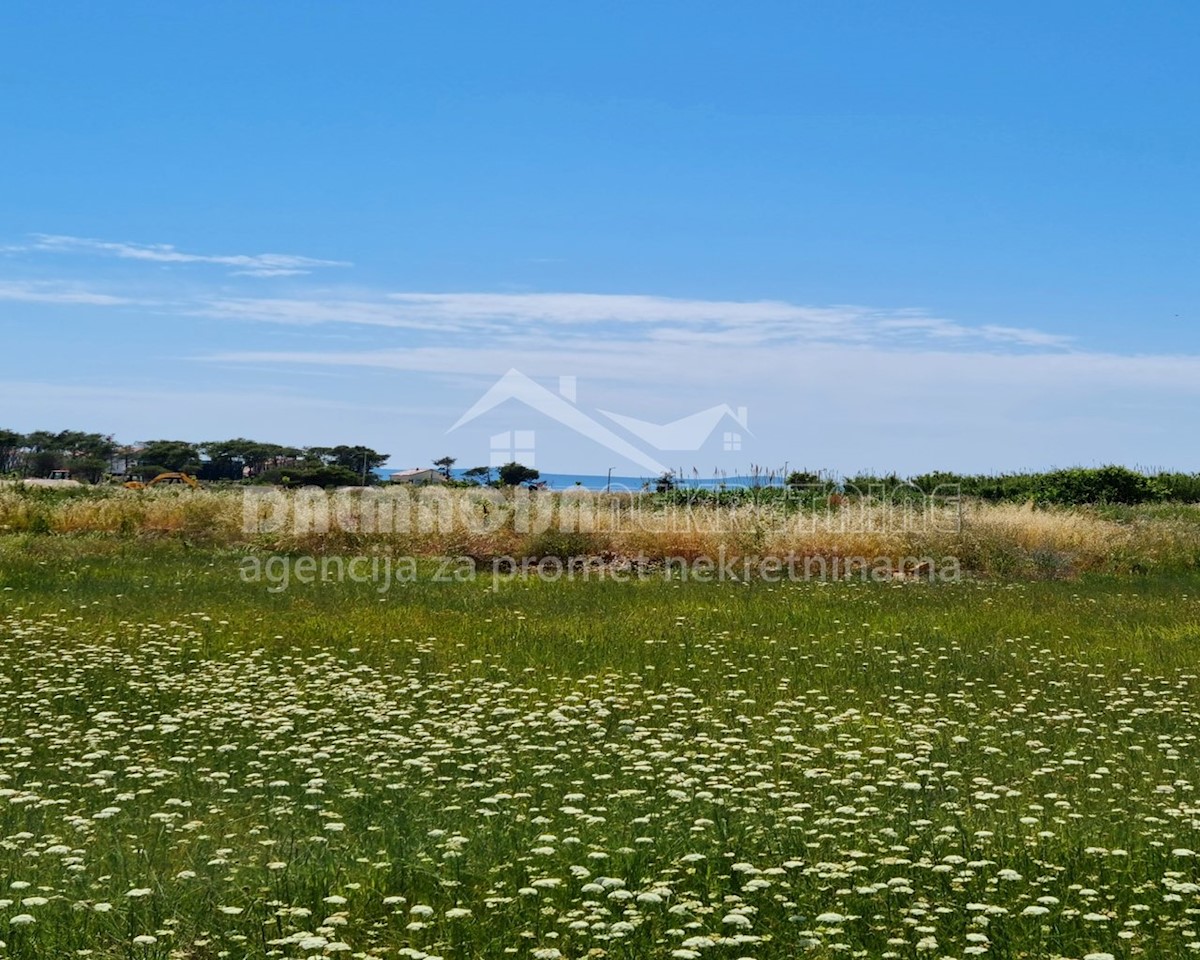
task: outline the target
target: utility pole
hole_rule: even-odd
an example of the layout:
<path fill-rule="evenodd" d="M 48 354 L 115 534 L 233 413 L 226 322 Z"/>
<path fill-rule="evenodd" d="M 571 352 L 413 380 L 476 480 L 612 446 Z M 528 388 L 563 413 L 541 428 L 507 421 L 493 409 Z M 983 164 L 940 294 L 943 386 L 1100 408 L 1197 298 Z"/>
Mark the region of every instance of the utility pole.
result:
<path fill-rule="evenodd" d="M 611 484 L 611 477 L 613 468 L 609 466 L 606 483 L 606 488 L 605 492 L 608 493 L 610 492 Z"/>

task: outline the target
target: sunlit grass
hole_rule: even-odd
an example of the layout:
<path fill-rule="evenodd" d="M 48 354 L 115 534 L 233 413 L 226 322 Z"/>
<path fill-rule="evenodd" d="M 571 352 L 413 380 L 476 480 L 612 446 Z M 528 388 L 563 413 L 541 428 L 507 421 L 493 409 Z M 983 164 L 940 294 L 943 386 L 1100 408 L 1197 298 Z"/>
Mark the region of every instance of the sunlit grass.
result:
<path fill-rule="evenodd" d="M 462 555 L 486 562 L 497 557 L 535 557 L 566 552 L 611 557 L 757 557 L 884 558 L 898 567 L 905 558 L 955 558 L 967 572 L 1007 577 L 1063 578 L 1086 572 L 1135 573 L 1200 569 L 1200 507 L 1180 505 L 1050 508 L 1004 503 L 964 502 L 894 503 L 863 499 L 803 505 L 779 499 L 732 504 L 660 502 L 654 496 L 449 490 L 383 489 L 369 492 L 276 491 L 258 488 L 128 490 L 105 488 L 59 491 L 0 486 L 0 532 L 110 537 L 131 540 L 179 539 L 194 545 L 323 553 L 368 550 L 425 557 Z M 245 498 L 267 498 L 258 517 Z M 274 511 L 285 518 L 278 523 L 259 523 Z"/>
<path fill-rule="evenodd" d="M 500 581 L 432 582 L 435 566 L 382 594 L 375 583 L 295 583 L 277 594 L 238 578 L 241 553 L 133 538 L 0 537 L 0 936 L 10 957 L 332 957 L 758 957 L 1176 957 L 1198 950 L 1200 807 L 1196 800 L 1200 578 L 1192 574 L 1031 582 L 735 584 Z"/>

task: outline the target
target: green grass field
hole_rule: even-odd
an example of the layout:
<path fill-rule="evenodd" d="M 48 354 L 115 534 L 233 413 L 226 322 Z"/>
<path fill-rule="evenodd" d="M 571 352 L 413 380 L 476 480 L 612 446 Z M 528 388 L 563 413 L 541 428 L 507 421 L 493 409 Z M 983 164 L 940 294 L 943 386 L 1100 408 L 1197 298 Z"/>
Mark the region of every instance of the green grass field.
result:
<path fill-rule="evenodd" d="M 699 958 L 882 957 L 1183 957 L 1200 950 L 1200 700 L 1200 572 L 1033 582 L 760 583 L 433 581 L 432 563 L 407 584 L 295 583 L 276 593 L 239 576 L 244 554 L 156 541 L 13 535 L 0 538 L 0 950 L 14 958 L 115 957 Z"/>

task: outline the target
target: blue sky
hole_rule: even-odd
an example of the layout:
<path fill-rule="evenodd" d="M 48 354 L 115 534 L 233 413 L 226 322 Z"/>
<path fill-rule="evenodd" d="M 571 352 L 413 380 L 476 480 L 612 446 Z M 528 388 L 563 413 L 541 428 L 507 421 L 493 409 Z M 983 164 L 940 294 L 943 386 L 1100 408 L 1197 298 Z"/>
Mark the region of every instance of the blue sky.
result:
<path fill-rule="evenodd" d="M 0 386 L 0 427 L 114 431 L 121 440 L 247 436 L 296 444 L 364 443 L 391 453 L 398 468 L 452 453 L 463 466 L 487 462 L 499 432 L 535 431 L 537 467 L 552 471 L 644 473 L 631 459 L 515 399 L 449 432 L 480 395 L 511 368 L 555 393 L 561 376 L 576 377 L 578 410 L 663 464 L 707 472 L 786 463 L 834 470 L 1015 469 L 1110 462 L 1200 470 L 1200 334 L 1198 330 L 1200 7 L 1193 3 L 437 3 L 9 3 L 0 8 L 0 330 L 7 360 Z M 697 450 L 649 447 L 607 413 L 663 424 L 723 404 L 748 410 L 745 428 L 726 417 Z"/>

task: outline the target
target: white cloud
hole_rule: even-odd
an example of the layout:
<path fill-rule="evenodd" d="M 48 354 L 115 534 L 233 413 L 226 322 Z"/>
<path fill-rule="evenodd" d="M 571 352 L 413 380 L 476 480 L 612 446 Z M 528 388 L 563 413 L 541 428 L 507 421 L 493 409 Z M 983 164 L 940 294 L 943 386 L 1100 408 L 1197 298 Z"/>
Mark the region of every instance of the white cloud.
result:
<path fill-rule="evenodd" d="M 406 315 L 385 301 L 356 298 L 318 299 L 244 297 L 228 297 L 210 300 L 190 306 L 190 310 L 200 315 L 217 318 L 303 326 L 326 324 L 350 324 L 446 332 L 458 332 L 466 329 L 465 325 Z"/>
<path fill-rule="evenodd" d="M 214 299 L 197 309 L 207 316 L 296 325 L 338 323 L 437 332 L 449 335 L 471 332 L 499 342 L 507 337 L 535 343 L 538 338 L 594 341 L 635 327 L 644 340 L 732 345 L 834 342 L 866 344 L 886 342 L 899 346 L 918 346 L 924 341 L 986 342 L 1016 348 L 1069 346 L 1071 337 L 1018 327 L 992 325 L 976 328 L 909 308 L 883 309 L 854 305 L 810 306 L 772 300 L 736 301 L 581 293 L 512 294 L 496 293 L 410 293 L 369 296 L 298 298 L 241 297 Z"/>
<path fill-rule="evenodd" d="M 449 319 L 490 320 L 506 319 L 521 322 L 544 322 L 560 324 L 581 324 L 607 322 L 630 323 L 716 323 L 724 325 L 799 323 L 818 327 L 840 323 L 848 316 L 865 312 L 861 307 L 820 308 L 799 306 L 782 301 L 733 301 L 673 298 L 657 296 L 578 293 L 391 293 L 388 298 L 406 313 Z"/>
<path fill-rule="evenodd" d="M 51 304 L 102 306 L 126 305 L 137 302 L 131 299 L 74 288 L 64 284 L 39 282 L 0 281 L 0 301 Z"/>
<path fill-rule="evenodd" d="M 294 276 L 307 274 L 309 271 L 304 269 L 279 267 L 262 267 L 232 271 L 231 276 L 271 277 Z"/>
<path fill-rule="evenodd" d="M 160 433 L 202 437 L 246 433 L 300 444 L 346 435 L 381 449 L 402 449 L 414 464 L 445 450 L 445 431 L 495 379 L 511 366 L 553 388 L 560 375 L 578 375 L 580 408 L 605 409 L 661 424 L 719 404 L 748 407 L 755 438 L 737 455 L 759 462 L 788 459 L 831 468 L 926 469 L 935 465 L 973 469 L 1009 469 L 1102 460 L 1196 468 L 1195 455 L 1178 445 L 1177 424 L 1200 415 L 1200 356 L 1104 354 L 1050 330 L 1031 328 L 1020 321 L 973 325 L 916 308 L 586 293 L 434 293 L 288 285 L 286 296 L 252 296 L 246 282 L 226 278 L 206 288 L 145 278 L 124 289 L 86 281 L 80 272 L 76 280 L 0 279 L 0 302 L 70 306 L 80 311 L 135 305 L 162 317 L 225 321 L 188 324 L 205 338 L 207 395 L 185 412 L 165 393 L 136 393 L 99 384 L 87 391 L 0 389 L 0 408 L 29 426 L 60 421 L 137 438 Z M 209 263 L 238 276 L 286 278 L 338 262 L 279 254 L 204 256 L 156 246 L 39 235 L 34 244 L 42 252 L 89 253 L 141 263 Z M 565 468 L 607 466 L 592 447 L 547 433 L 546 456 Z M 490 425 L 479 423 L 480 437 L 455 436 L 464 458 L 486 455 Z M 336 378 L 337 383 L 296 386 L 302 372 Z M 354 404 L 343 403 L 352 380 Z M 7 310 L 8 317 L 35 312 Z"/>
<path fill-rule="evenodd" d="M 990 340 L 1013 343 L 1021 346 L 1042 347 L 1064 347 L 1069 345 L 1072 338 L 1031 329 L 994 325 L 984 325 L 978 329 L 984 337 Z"/>
<path fill-rule="evenodd" d="M 899 351 L 878 345 L 799 344 L 783 349 L 770 344 L 714 350 L 708 342 L 687 343 L 616 340 L 595 343 L 584 353 L 573 345 L 519 347 L 479 345 L 467 347 L 439 346 L 341 351 L 233 351 L 214 354 L 201 359 L 222 362 L 360 368 L 486 377 L 499 375 L 512 366 L 533 377 L 556 377 L 561 374 L 583 372 L 593 381 L 646 383 L 662 392 L 677 387 L 697 388 L 722 383 L 771 383 L 782 392 L 802 391 L 814 383 L 834 393 L 854 389 L 874 392 L 881 383 L 896 387 L 910 382 L 897 396 L 931 391 L 945 396 L 944 387 L 1002 389 L 1030 382 L 1062 394 L 1061 404 L 1070 405 L 1069 391 L 1073 385 L 1149 388 L 1200 395 L 1200 356 L 1133 356 L 1088 352 L 997 353 L 930 349 Z"/>
<path fill-rule="evenodd" d="M 191 263 L 212 264 L 238 268 L 233 271 L 234 275 L 262 277 L 294 275 L 308 273 L 312 268 L 350 266 L 348 262 L 277 253 L 218 255 L 186 253 L 169 244 L 144 244 L 108 241 L 60 235 L 34 234 L 28 249 L 46 252 L 72 253 L 92 253 L 125 259 L 161 263 Z"/>
<path fill-rule="evenodd" d="M 840 470 L 875 469 L 917 472 L 938 467 L 973 470 L 1003 470 L 1107 462 L 1200 469 L 1195 453 L 1171 438 L 1179 421 L 1200 415 L 1200 356 L 1130 356 L 1082 351 L 996 352 L 948 349 L 897 350 L 877 345 L 821 344 L 783 348 L 771 345 L 713 349 L 708 343 L 677 344 L 625 340 L 594 344 L 584 352 L 569 344 L 524 350 L 444 346 L 407 349 L 334 351 L 246 351 L 221 355 L 224 362 L 293 365 L 360 371 L 361 390 L 410 403 L 424 397 L 430 409 L 405 425 L 406 436 L 433 450 L 445 444 L 439 437 L 511 365 L 553 390 L 561 374 L 578 374 L 578 406 L 588 412 L 607 409 L 661 423 L 718 403 L 747 407 L 755 438 L 747 440 L 739 462 L 790 462 Z M 547 431 L 537 454 L 563 466 L 603 472 L 602 449 Z M 489 430 L 546 427 L 520 408 L 505 407 L 479 426 L 478 435 L 459 439 L 464 457 L 486 452 Z M 679 466 L 706 468 L 721 454 L 710 451 L 688 454 Z"/>
<path fill-rule="evenodd" d="M 931 343 L 990 344 L 997 349 L 1065 348 L 1072 339 L 1055 333 L 1002 324 L 975 327 L 909 307 L 877 308 L 854 304 L 808 305 L 779 300 L 734 300 L 578 292 L 521 293 L 487 292 L 358 291 L 322 290 L 307 296 L 268 297 L 194 294 L 161 307 L 177 314 L 301 326 L 340 324 L 413 330 L 449 337 L 468 333 L 498 343 L 576 342 L 588 344 L 632 328 L 642 340 L 676 343 L 705 342 L 714 347 L 806 343 L 887 344 L 914 349 Z M 23 249 L 51 253 L 93 254 L 138 262 L 165 264 L 209 264 L 227 267 L 233 277 L 284 278 L 304 275 L 319 267 L 349 266 L 349 262 L 286 254 L 202 254 L 185 252 L 169 244 L 145 244 L 52 234 L 35 234 Z M 120 299 L 80 293 L 75 301 L 68 290 L 54 292 L 27 284 L 19 291 L 21 299 L 45 298 L 43 302 L 112 303 Z M 16 286 L 10 285 L 9 299 L 17 299 Z"/>

